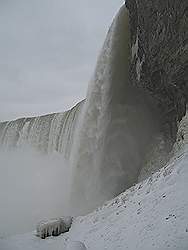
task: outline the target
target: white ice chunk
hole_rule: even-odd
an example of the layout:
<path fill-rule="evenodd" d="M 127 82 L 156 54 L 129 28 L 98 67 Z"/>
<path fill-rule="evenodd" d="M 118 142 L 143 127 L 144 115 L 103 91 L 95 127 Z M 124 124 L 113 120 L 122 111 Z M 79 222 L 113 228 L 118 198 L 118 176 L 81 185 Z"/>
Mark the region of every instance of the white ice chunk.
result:
<path fill-rule="evenodd" d="M 68 232 L 71 226 L 72 222 L 72 217 L 68 216 L 66 217 L 62 217 L 39 222 L 39 223 L 37 226 L 36 231 L 37 231 L 36 235 L 41 238 L 44 239 L 47 237 L 52 236 L 57 236 L 61 234 L 62 233 Z"/>
<path fill-rule="evenodd" d="M 137 35 L 136 42 L 135 43 L 132 47 L 132 61 L 136 55 L 137 58 L 138 54 L 138 33 Z"/>

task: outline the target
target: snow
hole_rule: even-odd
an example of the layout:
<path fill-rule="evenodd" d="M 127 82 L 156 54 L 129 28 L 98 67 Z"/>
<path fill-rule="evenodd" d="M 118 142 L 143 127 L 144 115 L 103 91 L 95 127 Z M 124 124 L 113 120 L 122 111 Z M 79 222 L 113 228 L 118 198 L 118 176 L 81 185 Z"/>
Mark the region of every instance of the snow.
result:
<path fill-rule="evenodd" d="M 87 250 L 87 249 L 84 243 L 77 241 L 72 241 L 74 242 L 70 242 L 67 247 L 66 250 Z"/>

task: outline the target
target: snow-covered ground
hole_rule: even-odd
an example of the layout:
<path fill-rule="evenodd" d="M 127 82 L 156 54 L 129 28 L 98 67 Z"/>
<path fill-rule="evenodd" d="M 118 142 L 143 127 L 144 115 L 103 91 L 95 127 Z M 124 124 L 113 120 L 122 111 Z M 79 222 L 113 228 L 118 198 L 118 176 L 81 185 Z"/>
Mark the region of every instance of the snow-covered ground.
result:
<path fill-rule="evenodd" d="M 75 218 L 72 225 L 70 232 L 63 234 L 58 237 L 51 237 L 43 240 L 35 236 L 35 232 L 0 240 L 0 250 L 55 250 L 66 249 L 69 242 L 76 241 L 83 242 L 88 249 L 95 250 L 106 249 L 110 250 L 139 249 L 149 250 L 154 249 L 164 250 L 169 249 L 184 250 L 188 250 L 188 197 L 187 193 L 188 187 L 188 153 L 185 152 L 175 158 L 166 166 L 146 180 L 134 186 L 92 213 L 82 217 Z"/>

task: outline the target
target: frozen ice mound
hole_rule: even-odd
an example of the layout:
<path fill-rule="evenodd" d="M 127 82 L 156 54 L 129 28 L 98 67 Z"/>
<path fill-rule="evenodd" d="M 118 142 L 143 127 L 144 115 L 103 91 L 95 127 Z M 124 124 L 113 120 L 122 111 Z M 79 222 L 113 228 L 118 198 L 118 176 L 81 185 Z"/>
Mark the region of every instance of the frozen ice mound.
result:
<path fill-rule="evenodd" d="M 65 217 L 61 217 L 44 221 L 44 220 L 40 222 L 39 223 L 36 228 L 36 235 L 41 238 L 44 239 L 47 237 L 52 236 L 58 236 L 63 233 L 68 232 L 71 226 L 73 218 L 71 216 L 67 216 Z"/>

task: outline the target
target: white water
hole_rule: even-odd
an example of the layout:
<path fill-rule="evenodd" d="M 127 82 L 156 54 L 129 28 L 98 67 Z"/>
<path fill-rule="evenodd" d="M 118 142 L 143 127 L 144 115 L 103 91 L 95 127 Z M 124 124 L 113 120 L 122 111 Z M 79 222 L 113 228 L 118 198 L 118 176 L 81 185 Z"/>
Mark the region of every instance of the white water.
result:
<path fill-rule="evenodd" d="M 0 143 L 2 147 L 9 150 L 13 148 L 22 148 L 28 146 L 45 153 L 51 153 L 55 152 L 62 153 L 65 158 L 68 159 L 71 151 L 72 145 L 75 129 L 79 115 L 83 105 L 84 101 L 82 101 L 70 110 L 66 112 L 61 113 L 57 113 L 43 116 L 30 118 L 24 118 L 13 121 L 8 122 L 0 123 Z"/>

